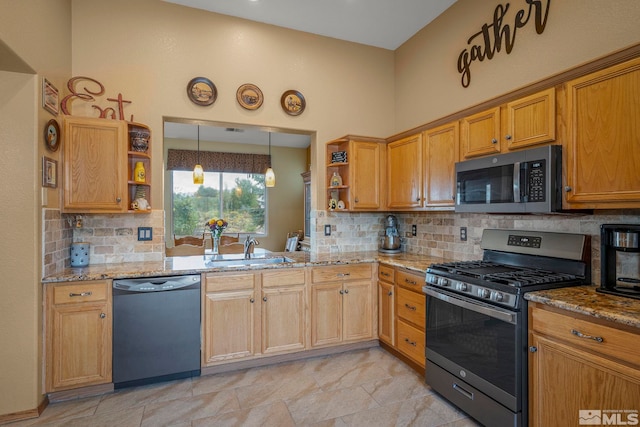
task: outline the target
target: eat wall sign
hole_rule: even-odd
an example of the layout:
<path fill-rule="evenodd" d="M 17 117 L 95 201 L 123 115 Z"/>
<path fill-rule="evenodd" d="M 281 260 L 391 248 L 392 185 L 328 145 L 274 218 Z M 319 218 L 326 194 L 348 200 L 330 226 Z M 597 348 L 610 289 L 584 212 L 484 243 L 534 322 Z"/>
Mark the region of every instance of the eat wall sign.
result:
<path fill-rule="evenodd" d="M 459 54 L 457 68 L 461 76 L 461 83 L 464 88 L 469 87 L 471 80 L 471 65 L 476 61 L 492 60 L 493 56 L 504 48 L 508 55 L 513 49 L 518 29 L 522 28 L 531 22 L 535 25 L 536 34 L 542 34 L 546 26 L 551 0 L 542 1 L 538 0 L 525 0 L 525 7 L 517 11 L 513 20 L 508 22 L 506 17 L 510 7 L 510 3 L 498 4 L 495 8 L 492 21 L 483 25 L 479 31 L 469 37 L 467 41 L 467 47 Z"/>

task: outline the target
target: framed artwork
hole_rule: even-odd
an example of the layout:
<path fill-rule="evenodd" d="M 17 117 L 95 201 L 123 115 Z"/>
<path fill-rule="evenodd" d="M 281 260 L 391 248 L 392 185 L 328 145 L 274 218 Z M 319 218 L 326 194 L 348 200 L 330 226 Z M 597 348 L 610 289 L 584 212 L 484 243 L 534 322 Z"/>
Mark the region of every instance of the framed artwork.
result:
<path fill-rule="evenodd" d="M 197 105 L 204 106 L 212 105 L 215 101 L 217 97 L 217 88 L 209 79 L 202 77 L 195 77 L 187 84 L 187 94 L 190 100 Z"/>
<path fill-rule="evenodd" d="M 304 110 L 306 106 L 306 102 L 304 97 L 299 91 L 293 90 L 287 90 L 281 97 L 281 105 L 284 111 L 288 114 L 294 116 L 300 115 Z"/>
<path fill-rule="evenodd" d="M 57 188 L 57 161 L 53 159 L 43 156 L 42 163 L 42 186 L 44 187 Z"/>
<path fill-rule="evenodd" d="M 50 82 L 45 78 L 43 78 L 42 85 L 42 105 L 44 109 L 57 116 L 59 111 L 59 94 L 57 88 Z"/>
<path fill-rule="evenodd" d="M 249 110 L 253 110 L 258 109 L 262 105 L 263 101 L 263 95 L 260 89 L 256 85 L 250 84 L 243 84 L 238 88 L 236 96 L 239 104 L 244 108 Z"/>
<path fill-rule="evenodd" d="M 50 119 L 46 125 L 44 131 L 44 137 L 46 146 L 49 150 L 53 152 L 57 151 L 60 145 L 60 127 L 55 119 Z"/>

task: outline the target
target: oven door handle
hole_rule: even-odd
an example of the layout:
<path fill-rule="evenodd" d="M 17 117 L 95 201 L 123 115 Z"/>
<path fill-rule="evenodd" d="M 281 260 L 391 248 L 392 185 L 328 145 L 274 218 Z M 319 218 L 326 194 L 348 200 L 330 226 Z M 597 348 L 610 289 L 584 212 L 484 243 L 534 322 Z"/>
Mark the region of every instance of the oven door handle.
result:
<path fill-rule="evenodd" d="M 473 302 L 469 302 L 465 300 L 451 296 L 424 286 L 423 291 L 428 295 L 459 307 L 483 314 L 496 319 L 504 321 L 511 324 L 516 324 L 515 314 L 511 312 L 497 308 L 490 307 Z"/>

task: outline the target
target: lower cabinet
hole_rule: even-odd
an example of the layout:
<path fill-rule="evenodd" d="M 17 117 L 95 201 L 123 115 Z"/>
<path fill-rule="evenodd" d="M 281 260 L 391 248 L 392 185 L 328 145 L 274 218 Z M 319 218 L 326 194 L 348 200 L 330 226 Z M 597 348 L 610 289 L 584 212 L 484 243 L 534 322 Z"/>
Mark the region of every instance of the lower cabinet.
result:
<path fill-rule="evenodd" d="M 347 265 L 320 267 L 312 267 L 311 272 L 311 347 L 318 347 L 370 339 L 374 338 L 375 310 L 374 303 L 375 289 L 372 285 L 372 264 L 352 264 Z"/>
<path fill-rule="evenodd" d="M 112 379 L 112 313 L 111 280 L 97 281 L 70 282 L 62 284 L 47 284 L 45 292 L 45 393 L 53 392 L 86 386 L 110 383 Z"/>
<path fill-rule="evenodd" d="M 396 333 L 395 318 L 395 288 L 394 281 L 395 269 L 391 266 L 381 264 L 378 268 L 378 332 L 379 340 L 391 346 L 395 346 L 395 337 Z"/>
<path fill-rule="evenodd" d="M 530 352 L 529 363 L 530 377 L 529 388 L 530 426 L 537 426 L 593 424 L 598 425 L 637 425 L 639 404 L 640 400 L 640 356 L 637 349 L 640 338 L 638 331 L 626 330 L 623 326 L 538 304 L 532 304 L 529 310 Z"/>
<path fill-rule="evenodd" d="M 397 337 L 397 350 L 409 358 L 423 368 L 425 365 L 425 335 L 426 313 L 426 298 L 422 290 L 424 279 L 424 275 L 402 269 L 398 269 L 395 275 L 396 293 Z"/>

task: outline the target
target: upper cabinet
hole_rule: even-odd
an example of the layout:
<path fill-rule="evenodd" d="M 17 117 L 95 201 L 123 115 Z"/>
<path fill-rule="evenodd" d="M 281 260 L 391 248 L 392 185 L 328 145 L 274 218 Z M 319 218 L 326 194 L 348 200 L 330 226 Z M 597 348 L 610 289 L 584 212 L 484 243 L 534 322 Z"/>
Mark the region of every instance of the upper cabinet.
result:
<path fill-rule="evenodd" d="M 397 209 L 418 208 L 422 206 L 422 175 L 423 163 L 422 149 L 422 134 L 420 133 L 389 143 L 387 147 L 387 162 L 388 166 L 387 181 L 387 204 L 389 209 Z"/>
<path fill-rule="evenodd" d="M 565 208 L 594 209 L 627 208 L 640 208 L 640 57 L 630 61 L 569 81 L 566 86 L 567 100 L 567 136 L 563 146 L 564 164 L 566 168 Z"/>
<path fill-rule="evenodd" d="M 327 189 L 329 205 L 329 209 L 352 211 L 375 211 L 383 208 L 382 196 L 384 192 L 382 188 L 382 179 L 384 172 L 384 158 L 383 154 L 385 149 L 384 140 L 373 138 L 349 136 L 328 142 L 326 147 L 327 159 Z M 335 207 L 330 206 L 333 200 L 335 203 Z"/>
<path fill-rule="evenodd" d="M 550 88 L 540 92 L 515 100 L 499 107 L 493 108 L 461 119 L 461 155 L 464 159 L 499 153 L 554 141 L 556 137 L 556 111 L 555 88 Z"/>
<path fill-rule="evenodd" d="M 454 208 L 456 191 L 455 178 L 455 164 L 459 159 L 459 125 L 457 121 L 428 130 L 424 132 L 424 189 L 423 206 L 428 209 Z"/>
<path fill-rule="evenodd" d="M 150 163 L 149 130 L 143 125 L 129 123 L 125 121 L 67 116 L 64 120 L 63 169 L 63 204 L 62 211 L 66 213 L 107 213 L 148 212 L 147 206 L 141 202 L 138 210 L 133 210 L 132 203 L 138 199 L 144 199 L 148 205 L 150 194 Z M 132 145 L 137 135 L 146 135 L 146 149 L 140 144 Z M 133 135 L 130 142 L 129 134 Z"/>

